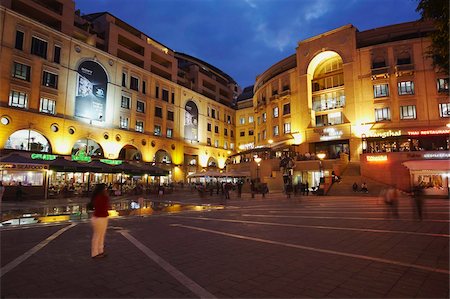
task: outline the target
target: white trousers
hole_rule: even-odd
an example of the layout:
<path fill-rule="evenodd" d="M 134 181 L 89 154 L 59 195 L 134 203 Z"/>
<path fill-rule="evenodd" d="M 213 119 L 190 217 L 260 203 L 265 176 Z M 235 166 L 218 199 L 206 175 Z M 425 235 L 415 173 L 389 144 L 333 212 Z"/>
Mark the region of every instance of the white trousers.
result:
<path fill-rule="evenodd" d="M 91 257 L 93 257 L 99 254 L 104 252 L 104 241 L 107 227 L 108 223 L 108 217 L 98 217 L 92 216 L 91 221 L 93 229 L 93 232 L 91 244 Z"/>

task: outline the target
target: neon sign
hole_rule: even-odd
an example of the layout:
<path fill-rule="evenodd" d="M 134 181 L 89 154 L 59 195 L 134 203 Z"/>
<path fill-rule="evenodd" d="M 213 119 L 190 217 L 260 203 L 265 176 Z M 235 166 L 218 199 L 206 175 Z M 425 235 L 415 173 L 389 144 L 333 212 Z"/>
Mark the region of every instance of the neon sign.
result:
<path fill-rule="evenodd" d="M 388 159 L 387 155 L 370 155 L 372 156 L 368 155 L 370 156 L 366 156 L 366 160 L 369 162 L 384 162 L 388 160 Z"/>
<path fill-rule="evenodd" d="M 394 131 L 390 130 L 386 131 L 375 131 L 371 130 L 370 132 L 369 130 L 367 137 L 379 137 L 383 138 L 390 137 L 394 137 L 401 136 L 402 134 L 401 130 Z"/>
<path fill-rule="evenodd" d="M 438 158 L 436 159 L 448 158 L 446 159 L 450 158 L 450 153 L 448 152 L 446 153 L 427 153 L 423 155 L 423 158 L 428 159 Z"/>
<path fill-rule="evenodd" d="M 91 157 L 87 155 L 85 151 L 84 150 L 80 150 L 77 154 L 73 155 L 72 156 L 72 161 L 87 162 L 91 162 Z"/>
<path fill-rule="evenodd" d="M 411 131 L 407 131 L 408 135 L 414 136 L 433 135 L 441 135 L 445 134 L 446 135 L 450 134 L 450 129 L 443 129 L 439 130 L 423 130 Z"/>
<path fill-rule="evenodd" d="M 111 165 L 121 165 L 123 161 L 122 160 L 118 160 L 104 159 L 100 159 L 100 162 Z"/>
<path fill-rule="evenodd" d="M 56 155 L 48 154 L 44 154 L 32 153 L 31 156 L 32 159 L 46 160 L 49 161 L 55 160 L 57 157 Z"/>

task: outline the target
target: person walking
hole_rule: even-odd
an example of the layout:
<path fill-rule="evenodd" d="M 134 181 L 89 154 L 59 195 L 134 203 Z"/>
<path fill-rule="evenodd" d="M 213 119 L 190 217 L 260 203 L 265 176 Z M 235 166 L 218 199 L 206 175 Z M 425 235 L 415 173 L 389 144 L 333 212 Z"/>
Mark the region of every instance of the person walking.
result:
<path fill-rule="evenodd" d="M 5 191 L 5 186 L 4 188 L 3 183 L 4 182 L 0 181 L 0 202 L 2 201 L 3 195 Z"/>
<path fill-rule="evenodd" d="M 306 181 L 305 186 L 305 195 L 308 196 L 309 196 L 309 185 L 308 181 Z"/>
<path fill-rule="evenodd" d="M 19 182 L 16 190 L 16 200 L 18 201 L 22 201 L 23 197 L 23 195 L 22 182 Z"/>
<path fill-rule="evenodd" d="M 399 218 L 398 205 L 398 194 L 397 190 L 393 187 L 391 187 L 385 192 L 384 199 L 385 203 L 388 207 L 388 219 L 391 215 L 395 218 Z"/>
<path fill-rule="evenodd" d="M 418 217 L 420 221 L 423 219 L 423 195 L 423 190 L 419 186 L 415 186 L 413 189 L 412 196 L 414 201 L 415 207 L 416 212 Z"/>
<path fill-rule="evenodd" d="M 103 258 L 107 255 L 104 251 L 104 243 L 106 231 L 108 223 L 108 219 L 109 213 L 108 214 L 109 204 L 109 197 L 108 197 L 105 184 L 97 184 L 93 192 L 91 199 L 94 209 L 94 213 L 91 219 L 92 226 L 93 230 L 91 245 L 91 257 L 96 259 L 99 258 Z"/>
<path fill-rule="evenodd" d="M 245 183 L 241 180 L 240 179 L 237 183 L 238 194 L 238 198 L 241 198 L 242 192 L 243 183 Z"/>

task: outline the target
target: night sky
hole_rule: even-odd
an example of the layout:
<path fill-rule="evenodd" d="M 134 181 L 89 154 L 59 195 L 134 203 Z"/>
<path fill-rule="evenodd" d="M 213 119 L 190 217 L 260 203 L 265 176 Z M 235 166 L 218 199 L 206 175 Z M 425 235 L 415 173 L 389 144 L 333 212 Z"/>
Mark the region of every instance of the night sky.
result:
<path fill-rule="evenodd" d="M 420 16 L 415 11 L 417 0 L 94 0 L 75 0 L 77 9 L 86 14 L 96 12 L 107 11 L 140 30 L 173 50 L 186 53 L 204 60 L 229 74 L 243 87 L 253 84 L 256 76 L 278 61 L 294 53 L 298 41 L 302 40 L 347 24 L 353 24 L 361 31 L 392 24 L 415 20 Z"/>

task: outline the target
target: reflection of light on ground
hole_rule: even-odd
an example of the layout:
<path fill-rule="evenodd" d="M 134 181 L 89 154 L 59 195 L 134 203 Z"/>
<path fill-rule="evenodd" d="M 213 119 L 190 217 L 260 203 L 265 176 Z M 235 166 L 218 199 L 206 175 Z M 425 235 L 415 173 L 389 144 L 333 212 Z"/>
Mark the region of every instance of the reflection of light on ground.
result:
<path fill-rule="evenodd" d="M 39 222 L 44 223 L 49 223 L 58 222 L 67 221 L 71 218 L 70 217 L 69 215 L 58 215 L 56 216 L 50 216 L 38 217 Z"/>
<path fill-rule="evenodd" d="M 119 212 L 116 210 L 108 210 L 109 217 L 117 217 L 119 216 Z"/>

